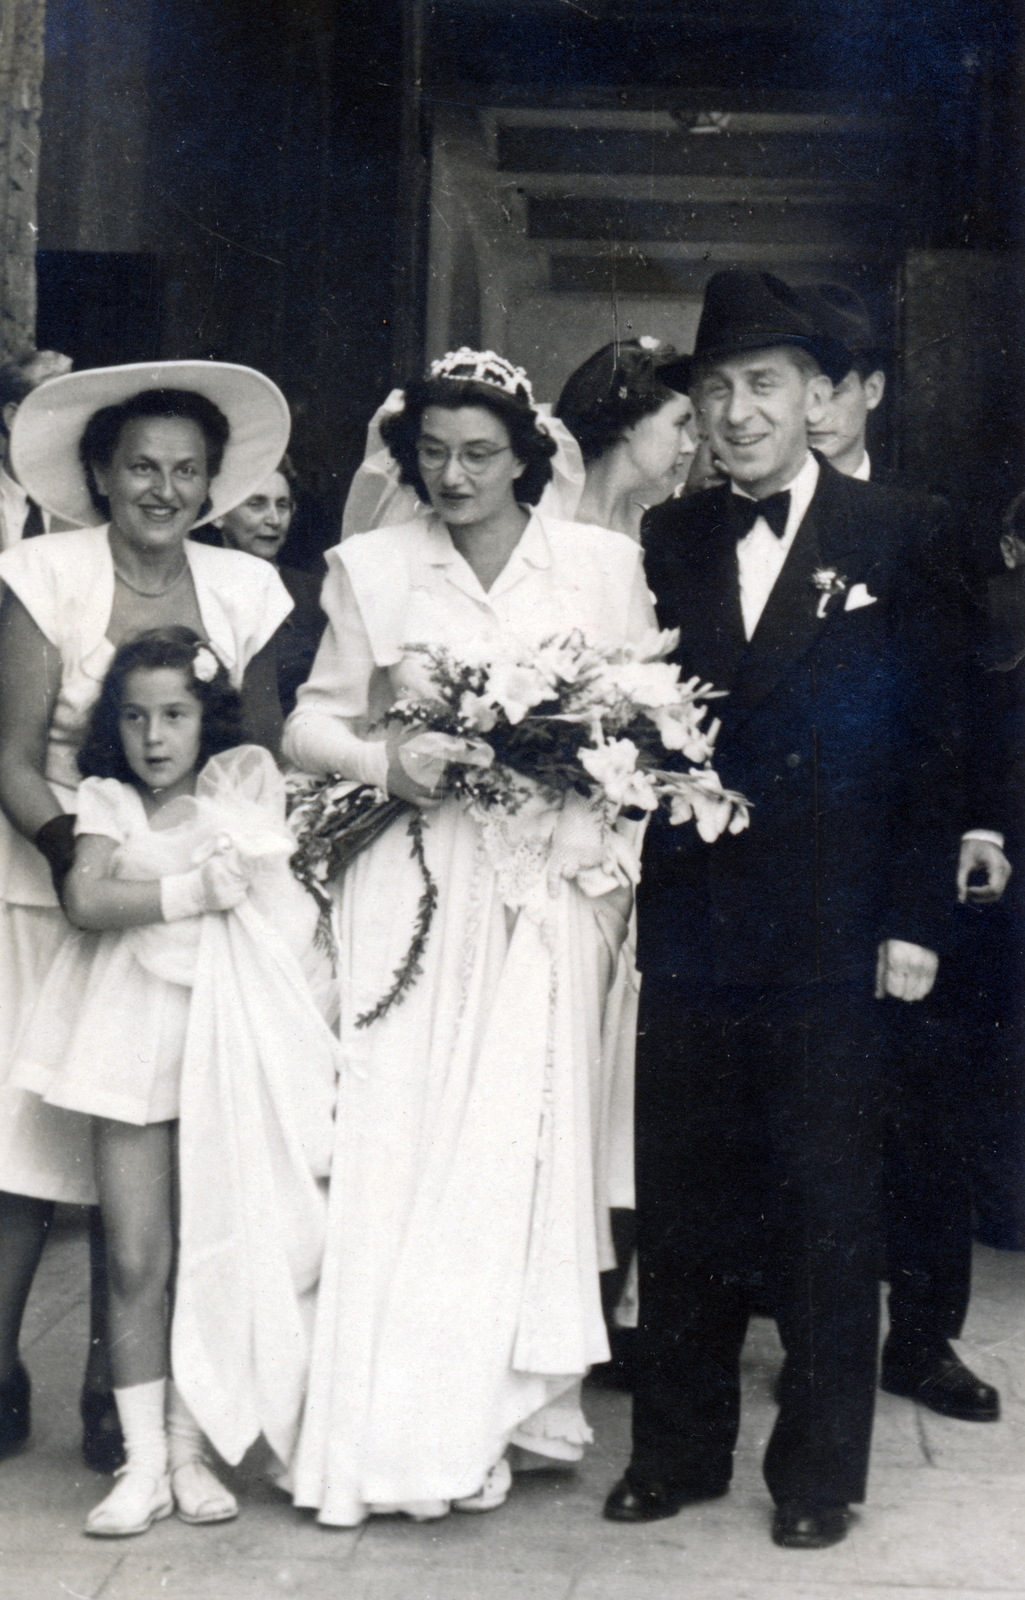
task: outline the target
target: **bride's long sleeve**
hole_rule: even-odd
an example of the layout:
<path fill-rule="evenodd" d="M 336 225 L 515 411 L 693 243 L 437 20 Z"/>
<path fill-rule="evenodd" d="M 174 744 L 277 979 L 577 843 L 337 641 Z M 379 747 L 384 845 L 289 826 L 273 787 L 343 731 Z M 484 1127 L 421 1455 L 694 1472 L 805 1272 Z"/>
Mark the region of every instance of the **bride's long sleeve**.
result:
<path fill-rule="evenodd" d="M 369 639 L 349 577 L 340 562 L 330 564 L 320 602 L 329 619 L 308 680 L 298 691 L 297 706 L 286 723 L 282 746 L 285 757 L 304 771 L 319 774 L 336 774 L 385 789 L 388 763 L 386 746 L 382 737 L 370 739 L 362 736 L 371 718 L 372 687 L 377 687 L 382 676 L 374 661 Z M 384 709 L 384 701 L 375 711 Z"/>

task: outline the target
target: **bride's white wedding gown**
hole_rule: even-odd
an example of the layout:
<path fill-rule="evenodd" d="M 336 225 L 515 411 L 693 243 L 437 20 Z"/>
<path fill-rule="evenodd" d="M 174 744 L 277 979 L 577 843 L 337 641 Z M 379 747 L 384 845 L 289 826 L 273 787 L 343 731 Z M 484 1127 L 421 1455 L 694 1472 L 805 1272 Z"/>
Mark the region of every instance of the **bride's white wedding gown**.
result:
<path fill-rule="evenodd" d="M 578 1458 L 589 1435 L 575 1392 L 582 1373 L 608 1355 L 598 1287 L 598 1267 L 611 1266 L 599 1151 L 611 1097 L 602 1069 L 602 1016 L 622 926 L 606 899 L 591 900 L 566 879 L 555 897 L 535 893 L 544 853 L 494 827 L 482 828 L 453 800 L 425 814 L 425 853 L 440 895 L 420 974 L 404 1001 L 366 1029 L 354 1024 L 385 995 L 407 951 L 423 884 L 403 817 L 354 861 L 340 887 L 342 1054 L 328 1228 L 305 1416 L 292 1476 L 295 1501 L 334 1525 L 355 1525 L 371 1510 L 450 1502 L 475 1493 L 510 1441 L 565 1461 Z M 637 546 L 621 534 L 533 515 L 505 570 L 486 594 L 437 517 L 352 537 L 330 553 L 323 602 L 330 626 L 286 734 L 286 752 L 300 767 L 368 779 L 375 770 L 367 729 L 421 668 L 403 647 L 422 641 L 495 654 L 517 640 L 531 644 L 576 626 L 595 644 L 638 640 L 654 621 Z"/>

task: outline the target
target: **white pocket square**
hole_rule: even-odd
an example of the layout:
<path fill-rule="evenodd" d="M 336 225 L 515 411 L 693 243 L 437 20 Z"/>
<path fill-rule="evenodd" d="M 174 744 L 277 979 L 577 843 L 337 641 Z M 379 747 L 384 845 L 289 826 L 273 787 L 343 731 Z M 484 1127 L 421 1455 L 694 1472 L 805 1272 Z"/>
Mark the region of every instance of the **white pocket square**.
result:
<path fill-rule="evenodd" d="M 851 611 L 877 603 L 877 597 L 869 593 L 864 583 L 855 583 L 847 594 L 844 606 L 844 611 Z"/>

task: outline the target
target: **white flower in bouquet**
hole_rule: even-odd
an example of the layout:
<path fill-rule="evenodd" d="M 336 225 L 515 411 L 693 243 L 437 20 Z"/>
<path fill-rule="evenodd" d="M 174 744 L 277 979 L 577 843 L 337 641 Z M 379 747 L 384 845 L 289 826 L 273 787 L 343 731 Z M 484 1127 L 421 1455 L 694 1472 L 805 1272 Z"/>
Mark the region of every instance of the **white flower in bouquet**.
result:
<path fill-rule="evenodd" d="M 492 697 L 486 693 L 478 694 L 467 691 L 462 696 L 459 703 L 459 715 L 471 729 L 484 734 L 491 732 L 496 725 L 498 718 L 498 711 Z"/>
<path fill-rule="evenodd" d="M 604 659 L 599 652 L 588 647 L 582 634 L 576 631 L 548 640 L 534 651 L 531 658 L 539 671 L 546 676 L 553 687 L 560 682 L 570 686 L 576 684 L 604 665 Z"/>
<path fill-rule="evenodd" d="M 648 811 L 656 810 L 659 802 L 651 779 L 646 773 L 637 770 L 638 748 L 630 739 L 600 742 L 596 748 L 582 747 L 579 752 L 580 763 L 594 780 L 600 784 L 607 798 L 616 806 L 632 806 Z"/>
<path fill-rule="evenodd" d="M 700 766 L 711 760 L 721 723 L 716 718 L 706 730 L 701 725 L 707 713 L 707 708 L 690 701 L 682 704 L 657 707 L 649 713 L 658 730 L 664 747 L 670 751 L 679 750 L 690 762 Z"/>
<path fill-rule="evenodd" d="M 491 704 L 500 707 L 511 725 L 518 725 L 534 706 L 551 697 L 553 690 L 552 682 L 534 665 L 515 661 L 495 661 L 488 668 L 487 697 Z"/>
<path fill-rule="evenodd" d="M 631 702 L 634 706 L 646 709 L 666 706 L 677 700 L 679 668 L 662 661 L 626 661 L 607 667 L 607 677 L 617 690 L 620 697 Z"/>
<path fill-rule="evenodd" d="M 749 810 L 738 795 L 724 791 L 718 774 L 709 768 L 686 775 L 668 775 L 663 791 L 669 798 L 670 824 L 676 826 L 694 819 L 700 837 L 707 843 L 714 843 L 725 830 L 735 835 L 749 826 Z"/>
<path fill-rule="evenodd" d="M 624 658 L 645 662 L 665 659 L 678 647 L 681 630 L 660 630 L 651 629 L 637 643 L 624 647 L 622 653 Z"/>

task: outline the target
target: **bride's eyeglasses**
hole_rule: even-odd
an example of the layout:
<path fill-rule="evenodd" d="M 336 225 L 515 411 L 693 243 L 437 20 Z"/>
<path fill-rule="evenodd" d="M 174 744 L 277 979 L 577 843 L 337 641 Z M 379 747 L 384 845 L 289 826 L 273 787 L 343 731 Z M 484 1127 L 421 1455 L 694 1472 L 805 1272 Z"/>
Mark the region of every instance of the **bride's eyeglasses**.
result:
<path fill-rule="evenodd" d="M 443 471 L 454 456 L 465 471 L 474 476 L 483 474 L 497 457 L 509 451 L 512 446 L 498 447 L 473 443 L 451 450 L 442 444 L 429 441 L 419 441 L 416 446 L 417 459 L 422 470 L 431 473 Z"/>

